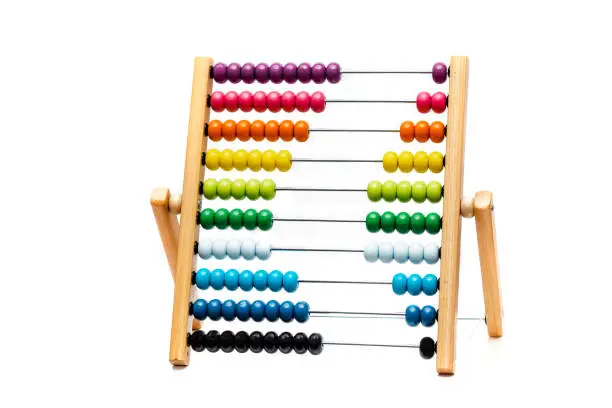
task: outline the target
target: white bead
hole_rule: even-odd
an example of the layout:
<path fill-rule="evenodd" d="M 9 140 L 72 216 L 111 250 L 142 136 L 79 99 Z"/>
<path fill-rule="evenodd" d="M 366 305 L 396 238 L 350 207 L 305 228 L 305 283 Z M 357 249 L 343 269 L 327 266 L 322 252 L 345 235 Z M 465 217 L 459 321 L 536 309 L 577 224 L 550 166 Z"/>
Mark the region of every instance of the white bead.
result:
<path fill-rule="evenodd" d="M 256 245 L 255 241 L 250 239 L 247 239 L 242 242 L 241 251 L 242 256 L 247 260 L 251 260 L 255 258 L 256 254 Z"/>
<path fill-rule="evenodd" d="M 439 247 L 437 244 L 433 243 L 429 243 L 425 245 L 424 250 L 424 259 L 427 264 L 434 264 L 438 262 L 439 258 Z"/>
<path fill-rule="evenodd" d="M 238 239 L 230 239 L 227 243 L 227 254 L 230 259 L 235 260 L 239 258 L 240 258 L 241 252 L 241 241 Z"/>
<path fill-rule="evenodd" d="M 215 258 L 220 260 L 225 258 L 227 254 L 227 242 L 223 239 L 217 239 L 213 242 L 212 247 L 212 252 Z"/>
<path fill-rule="evenodd" d="M 271 253 L 271 244 L 267 243 L 260 241 L 259 240 L 256 244 L 256 256 L 261 260 L 266 260 L 270 257 Z"/>
<path fill-rule="evenodd" d="M 394 249 L 391 243 L 386 242 L 384 243 L 379 244 L 378 252 L 378 256 L 380 260 L 384 263 L 388 263 L 392 261 L 394 258 Z"/>
<path fill-rule="evenodd" d="M 378 259 L 378 245 L 375 243 L 370 243 L 364 246 L 364 256 L 367 262 L 376 262 Z"/>
<path fill-rule="evenodd" d="M 198 242 L 198 250 L 199 256 L 203 259 L 209 259 L 212 255 L 212 248 L 213 244 L 212 240 L 208 239 L 205 239 Z"/>
<path fill-rule="evenodd" d="M 418 243 L 416 243 L 409 246 L 409 258 L 412 263 L 417 264 L 421 263 L 423 261 L 424 253 L 424 249 L 422 245 Z"/>
<path fill-rule="evenodd" d="M 395 244 L 393 249 L 394 251 L 394 258 L 396 262 L 401 263 L 405 263 L 409 258 L 409 245 L 404 242 L 400 241 Z"/>

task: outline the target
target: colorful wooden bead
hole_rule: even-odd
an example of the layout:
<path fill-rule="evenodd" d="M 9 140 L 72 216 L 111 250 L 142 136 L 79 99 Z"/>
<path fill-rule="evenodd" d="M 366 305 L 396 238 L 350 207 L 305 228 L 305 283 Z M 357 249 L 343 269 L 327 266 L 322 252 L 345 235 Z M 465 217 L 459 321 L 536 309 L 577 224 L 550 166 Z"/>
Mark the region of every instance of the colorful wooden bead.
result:
<path fill-rule="evenodd" d="M 208 230 L 212 229 L 215 225 L 214 212 L 212 209 L 208 208 L 207 209 L 203 209 L 200 213 L 199 218 L 199 223 L 204 229 Z"/>
<path fill-rule="evenodd" d="M 420 113 L 424 114 L 429 112 L 431 109 L 432 99 L 431 95 L 427 92 L 422 92 L 417 95 L 416 102 L 417 109 Z"/>
<path fill-rule="evenodd" d="M 268 93 L 266 97 L 266 104 L 267 108 L 270 112 L 275 113 L 280 112 L 282 103 L 281 100 L 282 98 L 280 93 L 275 91 L 271 91 L 273 92 Z"/>
<path fill-rule="evenodd" d="M 375 243 L 369 243 L 365 245 L 364 250 L 364 257 L 367 262 L 374 262 L 379 259 L 378 258 L 378 254 L 379 248 L 377 244 Z"/>
<path fill-rule="evenodd" d="M 221 313 L 224 320 L 228 321 L 232 321 L 235 319 L 236 315 L 236 305 L 234 301 L 232 300 L 226 300 L 224 303 L 223 301 Z"/>
<path fill-rule="evenodd" d="M 227 70 L 227 76 L 229 81 L 234 84 L 239 83 L 241 79 L 241 66 L 237 63 L 232 63 L 228 65 Z"/>
<path fill-rule="evenodd" d="M 290 152 L 286 150 L 282 150 L 277 153 L 276 160 L 276 166 L 278 170 L 282 172 L 286 172 L 291 169 L 292 165 L 292 156 Z"/>
<path fill-rule="evenodd" d="M 446 81 L 447 75 L 447 67 L 444 63 L 440 62 L 436 62 L 438 63 L 435 63 L 432 69 L 432 77 L 435 83 L 440 84 L 444 83 Z"/>
<path fill-rule="evenodd" d="M 214 321 L 216 321 L 220 320 L 221 316 L 222 305 L 221 301 L 217 299 L 213 299 L 208 302 L 207 309 L 207 317 Z"/>
<path fill-rule="evenodd" d="M 427 142 L 429 139 L 430 126 L 429 125 L 426 121 L 418 121 L 415 127 L 415 138 L 418 142 L 423 143 Z"/>
<path fill-rule="evenodd" d="M 283 281 L 283 273 L 277 270 L 273 270 L 268 276 L 268 285 L 269 289 L 273 292 L 277 292 L 281 290 L 282 289 Z"/>
<path fill-rule="evenodd" d="M 233 153 L 231 150 L 227 149 L 223 151 L 222 151 L 219 156 L 219 165 L 223 170 L 228 171 L 232 169 L 233 169 Z"/>
<path fill-rule="evenodd" d="M 299 283 L 299 279 L 297 273 L 293 271 L 287 271 L 283 276 L 283 287 L 288 293 L 292 293 L 296 291 L 298 287 Z"/>
<path fill-rule="evenodd" d="M 406 173 L 407 173 L 411 172 L 414 166 L 414 158 L 412 153 L 407 151 L 405 151 L 400 153 L 398 157 L 398 166 L 401 172 Z"/>
<path fill-rule="evenodd" d="M 310 96 L 307 92 L 303 91 L 300 91 L 296 96 L 295 102 L 296 108 L 299 112 L 307 112 L 310 108 Z"/>
<path fill-rule="evenodd" d="M 267 320 L 271 322 L 273 322 L 279 319 L 280 311 L 280 305 L 277 301 L 273 300 L 271 300 L 266 303 L 265 310 L 265 315 Z"/>
<path fill-rule="evenodd" d="M 228 121 L 223 122 L 222 133 L 224 139 L 228 141 L 233 141 L 237 138 L 236 131 L 236 125 L 235 121 L 231 120 L 226 120 Z"/>
<path fill-rule="evenodd" d="M 416 296 L 420 294 L 422 290 L 422 281 L 421 277 L 417 274 L 412 274 L 407 278 L 406 285 L 406 289 L 409 294 L 413 296 Z"/>
<path fill-rule="evenodd" d="M 444 158 L 443 154 L 437 151 L 433 151 L 435 152 L 430 153 L 428 157 L 428 160 L 429 170 L 434 173 L 440 173 L 442 170 L 444 166 Z"/>
<path fill-rule="evenodd" d="M 397 188 L 396 192 L 398 201 L 405 203 L 409 201 L 410 201 L 411 197 L 412 186 L 411 186 L 410 182 L 406 181 L 399 181 L 401 182 L 397 183 Z"/>
<path fill-rule="evenodd" d="M 249 349 L 254 353 L 260 353 L 263 349 L 263 335 L 260 331 L 255 331 L 250 334 L 248 343 L 249 345 Z"/>
<path fill-rule="evenodd" d="M 411 142 L 414 140 L 415 136 L 415 126 L 413 122 L 409 121 L 405 121 L 401 124 L 400 129 L 400 136 L 401 140 L 407 143 Z"/>
<path fill-rule="evenodd" d="M 235 337 L 232 331 L 228 330 L 227 330 L 223 332 L 222 332 L 219 338 L 219 344 L 222 351 L 226 353 L 230 353 L 230 352 L 234 351 L 235 346 L 234 345 L 234 337 Z M 235 319 L 235 315 L 234 313 L 234 317 Z"/>
<path fill-rule="evenodd" d="M 296 333 L 293 340 L 293 349 L 296 354 L 304 354 L 306 351 L 308 347 L 308 338 L 305 334 L 300 332 L 301 333 Z"/>
<path fill-rule="evenodd" d="M 296 106 L 296 97 L 294 93 L 290 91 L 287 91 L 282 94 L 281 101 L 281 105 L 284 112 L 290 113 L 294 111 Z"/>
<path fill-rule="evenodd" d="M 212 240 L 208 239 L 204 239 L 199 241 L 198 246 L 198 252 L 199 256 L 203 259 L 208 259 L 212 257 L 213 253 L 213 252 L 212 248 L 213 244 Z"/>
<path fill-rule="evenodd" d="M 289 301 L 284 301 L 280 306 L 279 311 L 279 315 L 280 319 L 284 322 L 289 322 L 293 320 L 294 318 L 294 305 L 293 303 Z"/>
<path fill-rule="evenodd" d="M 239 353 L 246 353 L 249 348 L 249 334 L 244 331 L 240 331 L 235 334 L 234 339 L 234 349 Z M 238 307 L 237 310 L 237 317 L 241 318 L 238 313 Z M 247 316 L 246 320 L 242 320 L 244 321 L 249 320 Z"/>
<path fill-rule="evenodd" d="M 253 94 L 253 109 L 257 112 L 261 113 L 266 111 L 267 109 L 267 98 L 265 92 L 261 91 L 258 91 Z"/>
<path fill-rule="evenodd" d="M 274 181 L 269 179 L 264 179 L 260 184 L 260 193 L 261 197 L 265 200 L 270 200 L 274 198 L 276 194 L 276 185 Z"/>
<path fill-rule="evenodd" d="M 292 121 L 288 120 L 285 120 L 280 123 L 279 130 L 279 135 L 281 140 L 288 142 L 292 140 L 293 140 L 294 134 L 294 126 Z"/>
<path fill-rule="evenodd" d="M 298 66 L 297 73 L 297 77 L 300 82 L 305 84 L 306 83 L 310 82 L 312 69 L 309 63 L 302 63 Z"/>
<path fill-rule="evenodd" d="M 259 63 L 255 68 L 255 77 L 258 82 L 264 84 L 268 82 L 269 80 L 269 68 L 267 64 L 263 63 Z"/>
<path fill-rule="evenodd" d="M 414 327 L 418 326 L 421 321 L 420 312 L 420 310 L 418 306 L 414 305 L 411 305 L 406 308 L 405 313 L 405 319 L 408 325 L 412 327 Z"/>
<path fill-rule="evenodd" d="M 196 285 L 198 289 L 205 290 L 209 288 L 210 284 L 210 278 L 211 272 L 209 269 L 205 268 L 200 268 L 196 273 Z"/>
<path fill-rule="evenodd" d="M 391 173 L 396 171 L 398 167 L 398 162 L 399 158 L 397 154 L 394 152 L 388 152 L 384 154 L 382 161 L 383 165 L 383 169 L 387 172 Z"/>
<path fill-rule="evenodd" d="M 235 269 L 230 269 L 225 272 L 225 281 L 224 283 L 226 288 L 231 291 L 235 291 L 239 286 L 239 272 Z"/>
<path fill-rule="evenodd" d="M 274 63 L 270 65 L 269 70 L 269 78 L 272 83 L 277 84 L 281 83 L 283 79 L 283 66 L 279 63 Z"/>
<path fill-rule="evenodd" d="M 334 84 L 339 82 L 341 78 L 341 69 L 339 64 L 335 63 L 331 63 L 327 65 L 326 70 L 326 77 L 329 83 L 330 83 Z"/>
<path fill-rule="evenodd" d="M 409 214 L 405 212 L 402 212 L 398 213 L 395 219 L 395 228 L 397 232 L 401 234 L 405 234 L 409 232 L 411 227 L 411 218 Z"/>
<path fill-rule="evenodd" d="M 279 348 L 278 348 L 281 353 L 286 354 L 290 353 L 293 349 L 293 336 L 292 334 L 287 332 L 282 332 L 278 337 L 278 344 Z"/>
<path fill-rule="evenodd" d="M 215 223 L 215 225 L 218 229 L 222 229 L 222 230 L 227 228 L 229 224 L 229 212 L 228 210 L 224 208 L 219 208 L 215 213 L 214 219 Z"/>
<path fill-rule="evenodd" d="M 236 304 L 236 316 L 240 321 L 245 322 L 249 320 L 251 314 L 250 311 L 251 307 L 250 303 L 246 300 L 242 300 Z"/>
<path fill-rule="evenodd" d="M 250 131 L 250 135 L 252 139 L 258 142 L 263 141 L 265 138 L 265 126 L 264 122 L 260 120 L 256 120 L 251 124 Z"/>
<path fill-rule="evenodd" d="M 392 244 L 385 242 L 384 243 L 380 243 L 378 246 L 378 257 L 383 263 L 387 263 L 391 262 L 394 258 L 394 249 Z"/>
<path fill-rule="evenodd" d="M 436 203 L 440 201 L 442 197 L 443 188 L 441 184 L 436 181 L 432 181 L 427 184 L 426 189 L 426 196 L 429 201 L 433 203 Z"/>
<path fill-rule="evenodd" d="M 409 257 L 409 245 L 402 241 L 400 241 L 393 245 L 393 256 L 396 262 L 402 264 L 408 261 Z"/>
<path fill-rule="evenodd" d="M 248 155 L 247 151 L 243 149 L 239 149 L 234 152 L 233 157 L 233 166 L 236 170 L 241 171 L 245 171 L 248 166 Z"/>
<path fill-rule="evenodd" d="M 441 227 L 441 219 L 439 215 L 435 213 L 432 213 L 428 214 L 425 220 L 425 227 L 426 231 L 430 234 L 436 234 L 440 231 Z"/>
<path fill-rule="evenodd" d="M 272 150 L 266 150 L 262 155 L 262 168 L 267 171 L 270 172 L 276 169 L 276 152 Z"/>
<path fill-rule="evenodd" d="M 237 200 L 241 200 L 245 198 L 246 192 L 246 182 L 242 179 L 237 179 L 232 183 L 231 190 L 231 194 L 233 198 Z"/>
<path fill-rule="evenodd" d="M 259 150 L 255 149 L 248 152 L 247 157 L 247 165 L 250 170 L 256 172 L 261 170 L 262 164 L 262 154 Z"/>
<path fill-rule="evenodd" d="M 253 287 L 253 274 L 250 270 L 245 270 L 240 273 L 239 278 L 239 284 L 240 288 L 244 291 L 250 291 Z"/>
<path fill-rule="evenodd" d="M 233 260 L 239 259 L 242 254 L 242 244 L 243 244 L 239 239 L 233 238 L 229 240 L 228 239 L 226 246 L 226 252 L 228 257 Z"/>
<path fill-rule="evenodd" d="M 429 159 L 427 154 L 423 151 L 419 151 L 414 154 L 413 163 L 414 161 L 414 170 L 419 173 L 424 173 L 428 170 L 429 166 Z"/>
<path fill-rule="evenodd" d="M 222 112 L 225 108 L 225 95 L 221 92 L 213 92 L 211 96 L 210 97 L 210 106 L 213 111 L 218 112 Z"/>
<path fill-rule="evenodd" d="M 218 120 L 212 120 L 214 121 L 209 122 L 207 128 L 207 132 L 209 139 L 216 142 L 222 140 L 222 122 Z"/>
<path fill-rule="evenodd" d="M 320 92 L 314 92 L 310 97 L 310 106 L 313 112 L 318 113 L 320 113 L 324 111 L 326 103 L 324 94 Z"/>
<path fill-rule="evenodd" d="M 240 93 L 238 101 L 239 107 L 241 111 L 246 112 L 250 112 L 253 108 L 253 96 L 251 92 L 248 91 L 244 91 Z"/>
<path fill-rule="evenodd" d="M 268 353 L 275 353 L 278 349 L 278 335 L 274 332 L 269 332 L 264 335 L 263 343 L 264 347 L 264 350 Z"/>
<path fill-rule="evenodd" d="M 439 248 L 437 244 L 433 243 L 429 243 L 424 246 L 423 255 L 424 261 L 428 264 L 434 264 L 438 262 L 439 258 Z"/>
<path fill-rule="evenodd" d="M 192 313 L 194 317 L 195 318 L 199 320 L 204 320 L 207 316 L 207 302 L 203 299 L 197 299 L 193 304 L 193 313 Z"/>
<path fill-rule="evenodd" d="M 438 280 L 436 276 L 432 274 L 428 274 L 423 277 L 422 282 L 422 289 L 424 294 L 428 296 L 431 296 L 436 294 L 438 289 L 437 290 L 438 284 Z"/>
<path fill-rule="evenodd" d="M 422 262 L 424 257 L 424 250 L 423 246 L 419 243 L 413 243 L 409 248 L 409 260 L 414 264 L 418 264 Z M 414 215 L 413 218 L 414 220 Z"/>
<path fill-rule="evenodd" d="M 447 105 L 447 97 L 444 93 L 440 92 L 437 92 L 432 95 L 431 100 L 431 107 L 434 112 L 439 114 L 443 113 L 446 109 Z"/>
<path fill-rule="evenodd" d="M 246 239 L 242 241 L 241 245 L 240 250 L 242 257 L 246 260 L 251 260 L 255 258 L 256 256 L 256 243 L 254 240 L 250 239 Z"/>
<path fill-rule="evenodd" d="M 207 333 L 206 334 L 206 338 L 205 342 L 207 351 L 213 353 L 218 351 L 220 347 L 220 336 L 219 332 L 215 330 L 212 330 Z M 219 316 L 215 319 L 213 320 L 219 320 L 220 318 L 220 309 L 219 310 Z M 219 307 L 220 307 L 220 303 L 219 302 Z"/>
<path fill-rule="evenodd" d="M 381 227 L 381 215 L 377 212 L 371 212 L 367 214 L 365 222 L 366 222 L 366 228 L 369 232 L 374 233 L 380 231 Z"/>
<path fill-rule="evenodd" d="M 286 83 L 291 84 L 297 82 L 297 65 L 293 63 L 288 63 L 284 65 L 283 70 L 283 79 Z"/>
<path fill-rule="evenodd" d="M 413 183 L 411 191 L 412 197 L 413 200 L 418 203 L 422 203 L 426 200 L 427 196 L 427 185 L 422 181 L 418 181 Z"/>
<path fill-rule="evenodd" d="M 245 190 L 247 198 L 253 201 L 259 199 L 260 197 L 260 182 L 255 179 L 251 179 L 247 182 Z"/>
<path fill-rule="evenodd" d="M 232 91 L 225 93 L 225 109 L 229 112 L 236 112 L 239 108 L 239 97 L 237 93 L 233 91 Z"/>
<path fill-rule="evenodd" d="M 242 210 L 238 209 L 233 209 L 229 214 L 229 224 L 232 229 L 237 230 L 241 229 L 243 226 L 244 214 Z"/>
<path fill-rule="evenodd" d="M 392 280 L 392 289 L 394 293 L 398 295 L 402 295 L 406 293 L 406 285 L 407 277 L 403 273 L 399 273 L 395 275 L 394 276 Z"/>
<path fill-rule="evenodd" d="M 317 63 L 312 66 L 311 73 L 311 77 L 313 82 L 317 84 L 320 84 L 324 82 L 326 78 L 326 69 L 324 65 L 320 63 Z"/>
<path fill-rule="evenodd" d="M 256 255 L 259 260 L 268 260 L 271 254 L 271 245 L 265 242 L 259 241 L 256 244 Z"/>
<path fill-rule="evenodd" d="M 381 219 L 381 228 L 383 232 L 387 233 L 391 233 L 395 231 L 395 215 L 391 212 L 387 211 L 382 214 Z"/>
<path fill-rule="evenodd" d="M 216 149 L 209 149 L 206 153 L 205 160 L 205 164 L 208 169 L 213 170 L 217 170 L 220 166 L 220 152 Z"/>
<path fill-rule="evenodd" d="M 226 64 L 222 63 L 218 63 L 214 65 L 213 70 L 213 77 L 216 83 L 225 83 L 227 80 L 227 68 Z"/>
<path fill-rule="evenodd" d="M 294 135 L 295 139 L 299 142 L 305 142 L 309 137 L 309 126 L 307 122 L 303 121 L 298 121 L 294 126 Z"/>
<path fill-rule="evenodd" d="M 265 291 L 268 287 L 268 275 L 266 271 L 262 270 L 259 270 L 255 272 L 253 279 L 253 285 L 256 290 L 261 291 Z"/>
<path fill-rule="evenodd" d="M 210 178 L 212 179 L 206 179 L 203 184 L 203 194 L 206 199 L 211 200 L 217 198 L 217 190 L 218 184 L 217 180 Z"/>
<path fill-rule="evenodd" d="M 246 120 L 242 120 L 237 123 L 236 131 L 237 139 L 244 142 L 249 141 L 251 137 L 250 133 L 250 129 L 251 125 L 249 121 Z"/>
<path fill-rule="evenodd" d="M 372 181 L 368 184 L 367 189 L 367 195 L 370 200 L 374 202 L 378 202 L 382 197 L 382 184 L 378 181 Z"/>
<path fill-rule="evenodd" d="M 435 143 L 440 143 L 444 140 L 446 132 L 446 128 L 442 122 L 437 121 L 430 124 L 429 135 L 431 141 Z"/>
<path fill-rule="evenodd" d="M 322 352 L 323 348 L 323 337 L 318 333 L 312 333 L 308 338 L 308 351 L 313 355 L 318 355 Z"/>
<path fill-rule="evenodd" d="M 419 235 L 423 233 L 425 230 L 425 224 L 426 222 L 425 217 L 422 213 L 418 212 L 416 212 L 412 215 L 411 220 L 411 231 L 415 234 Z"/>
<path fill-rule="evenodd" d="M 259 322 L 263 320 L 265 316 L 265 303 L 259 300 L 255 301 L 251 304 L 250 312 L 250 318 L 256 322 Z"/>
<path fill-rule="evenodd" d="M 296 321 L 300 323 L 302 323 L 306 322 L 309 318 L 310 311 L 309 306 L 310 305 L 306 302 L 300 301 L 295 304 L 294 309 L 294 316 Z"/>
<path fill-rule="evenodd" d="M 246 63 L 242 65 L 241 70 L 241 78 L 244 83 L 249 84 L 253 83 L 255 80 L 255 68 L 254 64 L 250 63 Z"/>
<path fill-rule="evenodd" d="M 272 213 L 268 210 L 261 210 L 257 215 L 257 223 L 259 227 L 262 231 L 266 231 L 271 229 L 273 224 L 273 217 Z"/>
<path fill-rule="evenodd" d="M 397 187 L 396 183 L 390 180 L 387 180 L 382 186 L 382 197 L 384 200 L 388 202 L 392 202 L 396 200 L 397 194 Z"/>
<path fill-rule="evenodd" d="M 436 309 L 431 306 L 427 305 L 429 306 L 424 306 L 421 310 L 421 324 L 425 327 L 430 327 L 434 325 L 436 321 L 437 315 Z"/>
<path fill-rule="evenodd" d="M 279 138 L 280 135 L 279 132 L 280 127 L 277 121 L 271 120 L 266 123 L 265 128 L 265 137 L 268 141 L 272 142 L 276 142 Z"/>

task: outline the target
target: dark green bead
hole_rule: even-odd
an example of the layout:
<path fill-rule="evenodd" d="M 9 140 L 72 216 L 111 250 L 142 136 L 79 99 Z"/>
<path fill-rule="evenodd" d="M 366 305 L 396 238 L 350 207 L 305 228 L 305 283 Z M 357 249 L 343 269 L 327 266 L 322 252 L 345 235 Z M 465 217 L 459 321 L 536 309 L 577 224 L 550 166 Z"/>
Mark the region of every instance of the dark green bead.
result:
<path fill-rule="evenodd" d="M 229 217 L 229 223 L 232 229 L 237 230 L 241 229 L 243 226 L 243 220 L 244 214 L 242 210 L 238 209 L 235 209 L 230 212 Z"/>
<path fill-rule="evenodd" d="M 268 210 L 262 210 L 258 213 L 257 218 L 257 222 L 260 229 L 264 231 L 270 230 L 273 224 L 273 218 L 272 213 Z"/>
<path fill-rule="evenodd" d="M 430 213 L 426 218 L 426 229 L 429 234 L 436 234 L 440 231 L 441 227 L 441 219 L 439 215 L 435 213 Z"/>
<path fill-rule="evenodd" d="M 425 217 L 422 213 L 418 212 L 417 212 L 412 215 L 411 220 L 411 229 L 413 233 L 418 234 L 422 234 L 425 230 Z"/>
<path fill-rule="evenodd" d="M 213 210 L 209 208 L 208 208 L 201 210 L 199 220 L 200 224 L 204 229 L 209 230 L 213 228 L 215 224 L 215 215 L 214 210 Z"/>
<path fill-rule="evenodd" d="M 406 234 L 410 231 L 411 221 L 410 215 L 405 212 L 401 212 L 397 214 L 395 221 L 395 225 L 396 231 L 402 234 Z"/>
<path fill-rule="evenodd" d="M 253 230 L 257 228 L 257 211 L 253 209 L 249 209 L 244 212 L 243 217 L 243 223 L 244 227 L 248 230 Z"/>
<path fill-rule="evenodd" d="M 391 212 L 384 212 L 381 217 L 381 228 L 383 232 L 388 233 L 392 233 L 395 229 L 395 215 Z"/>
<path fill-rule="evenodd" d="M 215 224 L 217 228 L 221 229 L 225 229 L 228 227 L 229 223 L 229 212 L 227 209 L 221 208 L 222 209 L 218 209 L 215 213 Z"/>
<path fill-rule="evenodd" d="M 381 217 L 379 213 L 377 212 L 370 212 L 366 217 L 366 227 L 369 232 L 374 233 L 380 231 L 381 227 Z"/>

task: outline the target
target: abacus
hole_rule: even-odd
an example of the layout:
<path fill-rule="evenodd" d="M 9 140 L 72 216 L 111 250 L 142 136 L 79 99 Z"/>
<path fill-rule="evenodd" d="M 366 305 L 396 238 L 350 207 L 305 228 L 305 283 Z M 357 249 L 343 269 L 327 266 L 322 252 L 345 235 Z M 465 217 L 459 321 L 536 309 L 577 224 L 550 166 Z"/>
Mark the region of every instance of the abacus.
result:
<path fill-rule="evenodd" d="M 484 319 L 490 337 L 502 337 L 502 313 L 493 212 L 492 194 L 484 190 L 469 198 L 462 198 L 465 125 L 468 77 L 468 57 L 451 57 L 448 69 L 445 63 L 436 63 L 430 71 L 350 71 L 333 64 L 214 64 L 210 57 L 197 57 L 195 61 L 182 195 L 172 196 L 167 188 L 155 188 L 151 197 L 152 207 L 175 284 L 169 361 L 176 366 L 189 365 L 190 349 L 198 351 L 303 353 L 320 354 L 325 346 L 350 346 L 414 348 L 427 360 L 435 356 L 438 374 L 453 374 L 455 370 L 455 333 L 457 317 L 461 223 L 462 217 L 475 217 L 486 314 Z M 273 253 L 283 251 L 361 253 L 367 262 L 426 264 L 440 263 L 439 276 L 397 273 L 391 280 L 311 280 L 300 277 L 295 272 L 206 269 L 196 267 L 196 259 L 223 259 L 268 260 Z M 409 327 L 438 325 L 438 341 L 424 336 L 418 344 L 375 344 L 344 340 L 327 342 L 321 334 L 231 331 L 202 330 L 202 320 L 305 322 L 311 318 L 328 314 L 396 317 L 404 319 Z M 389 285 L 395 294 L 439 296 L 438 307 L 409 305 L 404 312 L 386 313 L 317 310 L 305 302 L 206 300 L 196 298 L 196 289 L 209 290 L 295 292 L 300 284 L 344 284 Z M 278 194 L 292 194 L 299 191 L 359 193 L 374 203 L 381 200 L 418 203 L 443 201 L 443 214 L 371 212 L 360 219 L 295 218 L 290 214 L 274 215 L 269 210 L 206 208 L 202 199 L 271 200 Z M 268 230 L 282 222 L 314 222 L 363 223 L 370 233 L 441 234 L 441 244 L 371 243 L 359 248 L 293 247 L 248 239 L 223 240 L 200 236 L 200 229 Z M 310 136 L 323 132 L 351 133 L 356 132 L 397 133 L 404 143 L 446 143 L 445 155 L 439 152 L 388 152 L 381 158 L 331 160 L 318 158 L 294 158 L 289 151 L 227 150 L 208 149 L 208 141 L 263 141 L 307 142 Z M 272 179 L 204 179 L 205 170 L 289 171 L 294 163 L 327 161 L 381 163 L 386 172 L 444 173 L 444 182 L 373 181 L 359 188 L 277 186 Z M 449 81 L 448 94 L 421 92 L 415 98 L 404 100 L 354 100 L 329 98 L 321 92 L 212 92 L 213 82 L 282 84 L 338 82 L 346 75 L 427 74 L 439 85 Z M 398 128 L 372 129 L 319 128 L 304 121 L 256 121 L 210 120 L 210 110 L 217 112 L 325 112 L 327 105 L 338 103 L 400 103 L 414 105 L 418 113 L 447 113 L 447 122 L 404 121 Z"/>

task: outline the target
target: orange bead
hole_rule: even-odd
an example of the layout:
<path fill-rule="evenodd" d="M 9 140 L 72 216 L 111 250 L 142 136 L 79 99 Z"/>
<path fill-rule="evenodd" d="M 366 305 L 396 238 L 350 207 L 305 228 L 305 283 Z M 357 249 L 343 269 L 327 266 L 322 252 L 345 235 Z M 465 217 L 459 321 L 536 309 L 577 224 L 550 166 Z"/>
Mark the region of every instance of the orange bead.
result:
<path fill-rule="evenodd" d="M 406 121 L 401 124 L 400 129 L 400 137 L 404 142 L 408 143 L 413 141 L 415 134 L 415 127 L 413 122 L 409 121 Z"/>
<path fill-rule="evenodd" d="M 223 138 L 228 141 L 234 141 L 236 138 L 236 125 L 235 121 L 231 120 L 228 120 L 223 123 L 222 135 L 223 133 Z"/>
<path fill-rule="evenodd" d="M 260 120 L 256 120 L 251 124 L 250 131 L 252 139 L 259 142 L 264 140 L 265 136 L 265 126 L 264 122 Z"/>
<path fill-rule="evenodd" d="M 265 126 L 265 138 L 270 141 L 273 142 L 277 141 L 279 138 L 279 125 L 277 121 L 272 120 L 267 122 Z"/>
<path fill-rule="evenodd" d="M 245 120 L 241 120 L 237 125 L 236 133 L 238 139 L 244 142 L 248 141 L 250 138 L 250 129 L 251 125 L 249 121 Z"/>
<path fill-rule="evenodd" d="M 444 124 L 441 122 L 437 121 L 430 124 L 430 140 L 435 143 L 440 143 L 444 140 L 446 131 L 445 128 Z"/>
<path fill-rule="evenodd" d="M 420 121 L 416 124 L 415 129 L 415 138 L 418 142 L 423 143 L 427 142 L 429 139 L 429 124 L 424 121 Z"/>
<path fill-rule="evenodd" d="M 221 140 L 222 138 L 222 122 L 218 120 L 212 120 L 208 125 L 208 136 L 211 140 L 216 142 Z"/>
<path fill-rule="evenodd" d="M 280 137 L 283 141 L 289 142 L 289 141 L 293 140 L 294 134 L 294 127 L 293 122 L 289 120 L 284 120 L 286 121 L 281 122 L 279 131 Z"/>
<path fill-rule="evenodd" d="M 295 139 L 299 142 L 305 142 L 309 137 L 309 126 L 307 122 L 303 121 L 298 121 L 294 126 L 294 135 Z"/>

